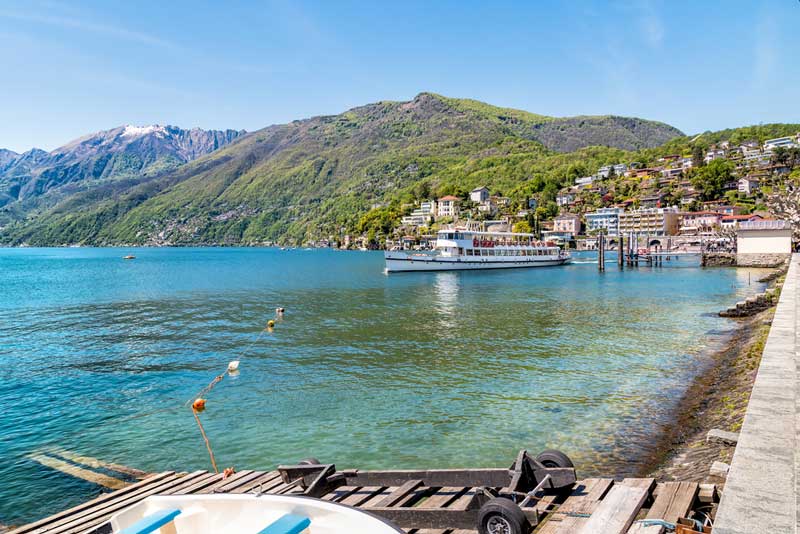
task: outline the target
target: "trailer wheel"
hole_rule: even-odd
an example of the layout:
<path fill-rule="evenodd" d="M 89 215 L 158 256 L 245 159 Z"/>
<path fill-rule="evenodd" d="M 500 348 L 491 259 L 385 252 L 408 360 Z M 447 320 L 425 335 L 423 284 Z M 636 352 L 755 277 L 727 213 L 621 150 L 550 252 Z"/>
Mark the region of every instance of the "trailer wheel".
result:
<path fill-rule="evenodd" d="M 549 468 L 573 468 L 574 464 L 568 456 L 562 452 L 557 450 L 545 450 L 536 457 L 536 460 L 540 463 Z"/>
<path fill-rule="evenodd" d="M 320 461 L 317 458 L 311 457 L 300 460 L 297 465 L 320 465 Z"/>
<path fill-rule="evenodd" d="M 479 534 L 529 534 L 531 531 L 531 526 L 521 508 L 510 500 L 505 498 L 493 498 L 487 502 L 480 508 L 478 518 L 478 530 Z"/>

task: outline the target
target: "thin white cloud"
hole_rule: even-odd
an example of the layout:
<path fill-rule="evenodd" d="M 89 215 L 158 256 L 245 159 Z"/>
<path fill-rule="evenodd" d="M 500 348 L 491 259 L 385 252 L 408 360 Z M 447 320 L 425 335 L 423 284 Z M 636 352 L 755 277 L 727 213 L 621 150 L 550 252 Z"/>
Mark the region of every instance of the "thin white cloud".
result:
<path fill-rule="evenodd" d="M 666 35 L 666 30 L 660 12 L 659 6 L 657 0 L 624 0 L 615 4 L 616 8 L 631 17 L 632 25 L 638 28 L 641 35 L 647 45 L 653 48 L 660 48 Z"/>
<path fill-rule="evenodd" d="M 776 22 L 772 16 L 762 15 L 755 27 L 754 61 L 752 82 L 755 88 L 759 89 L 763 89 L 768 87 L 774 76 L 779 57 L 779 53 L 777 45 L 778 28 Z"/>
<path fill-rule="evenodd" d="M 179 46 L 169 41 L 154 35 L 104 23 L 98 23 L 71 17 L 32 14 L 9 11 L 0 11 L 0 18 L 55 26 L 63 28 L 80 30 L 110 36 L 120 39 L 166 49 L 179 50 Z"/>

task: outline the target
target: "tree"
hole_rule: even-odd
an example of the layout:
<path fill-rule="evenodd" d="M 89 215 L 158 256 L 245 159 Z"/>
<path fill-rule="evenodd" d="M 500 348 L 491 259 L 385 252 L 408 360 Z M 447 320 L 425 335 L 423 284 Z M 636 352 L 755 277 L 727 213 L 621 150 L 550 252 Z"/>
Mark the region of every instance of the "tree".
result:
<path fill-rule="evenodd" d="M 530 225 L 527 221 L 521 221 L 514 224 L 513 229 L 514 232 L 523 233 L 532 233 L 532 229 Z"/>
<path fill-rule="evenodd" d="M 704 150 L 701 145 L 695 144 L 692 149 L 692 164 L 694 168 L 699 168 L 705 166 L 704 154 Z"/>
<path fill-rule="evenodd" d="M 708 165 L 693 170 L 691 181 L 703 200 L 713 200 L 720 197 L 724 190 L 725 184 L 732 180 L 732 174 L 733 166 L 729 161 L 721 159 L 711 161 Z"/>
<path fill-rule="evenodd" d="M 614 180 L 616 177 L 616 173 L 614 167 L 614 165 L 610 165 L 609 171 L 607 177 L 608 180 Z"/>

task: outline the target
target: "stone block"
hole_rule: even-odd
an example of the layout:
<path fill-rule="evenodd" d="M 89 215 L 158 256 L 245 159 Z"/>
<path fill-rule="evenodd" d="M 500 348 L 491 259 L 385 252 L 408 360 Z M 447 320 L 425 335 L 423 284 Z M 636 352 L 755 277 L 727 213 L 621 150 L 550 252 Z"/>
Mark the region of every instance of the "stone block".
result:
<path fill-rule="evenodd" d="M 722 430 L 718 429 L 712 429 L 707 433 L 706 442 L 709 443 L 716 443 L 726 445 L 735 445 L 738 441 L 739 434 L 737 433 Z"/>

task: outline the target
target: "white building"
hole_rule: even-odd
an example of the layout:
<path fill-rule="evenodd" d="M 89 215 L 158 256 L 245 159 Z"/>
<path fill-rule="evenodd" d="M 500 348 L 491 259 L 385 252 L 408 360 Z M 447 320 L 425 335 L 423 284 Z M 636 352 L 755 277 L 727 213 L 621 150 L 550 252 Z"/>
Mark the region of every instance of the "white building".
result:
<path fill-rule="evenodd" d="M 798 145 L 793 137 L 782 137 L 765 141 L 764 146 L 765 151 L 771 151 L 779 147 L 786 148 L 790 148 L 797 147 Z"/>
<path fill-rule="evenodd" d="M 470 200 L 476 203 L 481 203 L 485 202 L 489 200 L 490 194 L 489 189 L 485 187 L 480 187 L 473 189 L 470 193 Z"/>
<path fill-rule="evenodd" d="M 574 202 L 577 196 L 572 192 L 565 192 L 559 193 L 556 197 L 556 203 L 559 207 L 568 205 Z"/>
<path fill-rule="evenodd" d="M 646 208 L 619 213 L 619 234 L 626 235 L 630 233 L 656 236 L 677 235 L 679 227 L 679 215 L 677 206 L 669 208 Z"/>
<path fill-rule="evenodd" d="M 436 201 L 432 200 L 421 202 L 420 207 L 412 211 L 408 216 L 404 216 L 401 220 L 402 224 L 410 226 L 418 226 L 422 227 L 430 225 L 431 220 L 436 214 Z"/>
<path fill-rule="evenodd" d="M 778 220 L 759 220 L 748 222 L 741 222 L 737 230 L 737 265 L 743 266 L 752 265 L 766 266 L 768 264 L 779 263 L 790 256 L 792 249 L 792 230 L 788 221 Z"/>
<path fill-rule="evenodd" d="M 608 236 L 619 236 L 619 215 L 623 210 L 620 208 L 615 208 L 601 208 L 594 212 L 585 214 L 587 232 L 591 234 L 603 231 Z"/>
<path fill-rule="evenodd" d="M 583 177 L 575 179 L 575 185 L 578 186 L 587 186 L 599 179 L 599 177 L 594 175 L 592 176 Z"/>
<path fill-rule="evenodd" d="M 437 205 L 437 217 L 457 217 L 459 213 L 459 209 L 460 199 L 455 196 L 449 195 L 438 199 Z"/>
<path fill-rule="evenodd" d="M 628 170 L 628 166 L 625 164 L 616 164 L 614 165 L 607 165 L 602 167 L 598 170 L 597 175 L 602 178 L 608 178 L 610 174 L 612 167 L 616 176 L 621 176 Z"/>
<path fill-rule="evenodd" d="M 720 159 L 724 158 L 726 154 L 724 149 L 710 149 L 706 154 L 704 158 L 704 162 L 708 163 L 716 159 Z"/>
<path fill-rule="evenodd" d="M 764 151 L 759 148 L 753 148 L 742 146 L 741 149 L 744 160 L 749 163 L 753 163 L 764 162 L 769 161 L 770 157 L 769 153 Z"/>
<path fill-rule="evenodd" d="M 750 195 L 760 188 L 760 184 L 759 180 L 752 178 L 747 177 L 743 177 L 738 180 L 738 191 L 745 194 Z"/>

